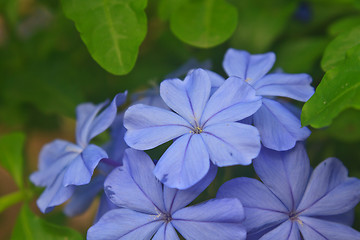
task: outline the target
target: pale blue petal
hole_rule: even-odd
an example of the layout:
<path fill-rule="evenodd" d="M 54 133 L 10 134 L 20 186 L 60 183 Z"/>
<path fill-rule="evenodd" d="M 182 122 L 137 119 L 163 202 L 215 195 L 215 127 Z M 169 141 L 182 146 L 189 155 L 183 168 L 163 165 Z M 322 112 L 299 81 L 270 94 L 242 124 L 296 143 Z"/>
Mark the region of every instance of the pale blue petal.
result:
<path fill-rule="evenodd" d="M 211 83 L 208 75 L 205 70 L 199 69 L 190 72 L 186 77 L 184 81 L 182 81 L 179 79 L 173 79 L 165 80 L 161 83 L 160 88 L 160 94 L 163 99 L 167 105 L 190 123 L 191 125 L 196 126 L 199 122 L 206 103 L 209 99 L 211 87 Z"/>
<path fill-rule="evenodd" d="M 260 109 L 255 113 L 253 117 L 254 121 L 254 126 L 259 130 L 262 143 L 265 147 L 279 151 L 283 151 L 288 150 L 294 147 L 297 141 L 302 141 L 306 139 L 311 133 L 309 129 L 305 127 L 301 127 L 301 121 L 282 105 L 276 101 L 264 98 L 262 100 L 263 103 Z"/>
<path fill-rule="evenodd" d="M 173 139 L 191 131 L 191 125 L 182 118 L 169 110 L 138 104 L 128 108 L 124 116 L 124 126 L 128 130 L 125 135 L 125 140 L 128 145 L 133 148 L 143 150 L 150 149 L 162 144 Z"/>
<path fill-rule="evenodd" d="M 245 118 L 250 116 L 257 111 L 261 105 L 261 97 L 255 95 L 256 93 L 254 89 L 248 84 L 239 78 L 235 77 L 231 77 L 226 80 L 210 98 L 205 108 L 200 122 L 202 126 L 207 126 L 213 124 L 227 122 L 237 121 Z"/>
<path fill-rule="evenodd" d="M 254 83 L 253 86 L 256 90 L 257 95 L 268 96 L 278 96 L 291 98 L 300 101 L 305 102 L 314 94 L 315 90 L 311 85 L 312 79 L 308 74 L 292 74 L 276 73 L 272 73 L 274 74 L 269 74 L 265 76 L 260 80 Z"/>
<path fill-rule="evenodd" d="M 39 157 L 39 170 L 46 170 L 50 167 L 61 158 L 71 153 L 80 153 L 83 149 L 76 145 L 70 142 L 62 140 L 57 139 L 43 146 L 43 147 L 40 152 Z"/>
<path fill-rule="evenodd" d="M 252 55 L 245 51 L 233 49 L 230 48 L 226 53 L 224 58 L 223 65 L 225 72 L 230 76 L 236 76 L 248 81 L 251 84 L 255 82 L 264 76 L 268 72 L 269 72 L 275 62 L 275 54 L 271 52 L 263 54 L 254 54 Z"/>
<path fill-rule="evenodd" d="M 257 159 L 254 160 L 254 168 L 257 174 L 266 186 L 282 201 L 289 211 L 295 210 L 300 202 L 308 182 L 310 171 L 310 163 L 305 148 L 302 144 L 298 144 L 291 150 L 283 152 L 279 152 L 264 148 L 261 151 Z"/>
<path fill-rule="evenodd" d="M 302 212 L 302 215 L 334 215 L 344 213 L 355 207 L 360 200 L 360 180 L 355 178 L 347 178 L 347 170 L 343 164 L 337 158 L 328 158 L 317 166 L 312 174 L 302 200 L 298 208 L 298 211 Z"/>
<path fill-rule="evenodd" d="M 212 65 L 211 61 L 210 60 L 206 60 L 202 62 L 200 62 L 196 59 L 195 58 L 191 58 L 177 69 L 174 71 L 170 73 L 165 76 L 165 79 L 175 78 L 179 78 L 185 75 L 194 69 L 201 68 L 206 69 L 210 69 Z"/>
<path fill-rule="evenodd" d="M 337 215 L 333 215 L 315 216 L 311 216 L 317 218 L 318 218 L 323 220 L 335 222 L 343 224 L 350 226 L 352 226 L 354 222 L 355 214 L 355 213 L 354 209 L 352 209 L 347 212 Z"/>
<path fill-rule="evenodd" d="M 346 225 L 341 224 L 322 220 L 314 218 L 308 217 L 300 217 L 301 223 L 297 223 L 302 235 L 305 240 L 351 240 L 360 240 L 360 233 L 357 231 Z"/>
<path fill-rule="evenodd" d="M 187 134 L 174 141 L 174 142 L 166 151 L 159 160 L 154 170 L 154 173 L 157 178 L 168 187 L 172 188 L 185 189 L 191 187 L 203 178 L 209 170 L 210 164 L 209 155 L 200 134 Z"/>
<path fill-rule="evenodd" d="M 89 184 L 77 187 L 70 200 L 67 204 L 64 209 L 64 212 L 67 216 L 72 217 L 82 213 L 87 210 L 97 195 L 103 188 L 105 177 L 101 175 L 97 175 L 99 176 L 94 177 Z"/>
<path fill-rule="evenodd" d="M 243 208 L 239 200 L 235 199 L 228 199 L 218 199 L 210 200 L 201 204 L 181 209 L 174 213 L 172 223 L 173 225 L 184 238 L 188 240 L 211 239 L 232 240 L 237 239 L 241 240 L 246 238 L 246 231 L 242 223 L 245 217 Z"/>
<path fill-rule="evenodd" d="M 39 208 L 42 213 L 46 213 L 52 210 L 53 208 L 54 207 L 59 205 L 63 203 L 69 199 L 72 195 L 75 190 L 75 186 L 73 186 L 63 187 L 63 183 L 64 171 L 60 172 L 62 173 L 59 173 L 53 183 L 46 188 L 37 200 L 37 204 Z"/>
<path fill-rule="evenodd" d="M 164 223 L 157 232 L 152 239 L 153 240 L 180 240 L 174 228 L 171 223 Z"/>
<path fill-rule="evenodd" d="M 204 70 L 208 73 L 211 83 L 211 88 L 210 95 L 211 95 L 225 82 L 225 78 L 224 78 L 218 74 L 214 72 L 209 70 Z"/>
<path fill-rule="evenodd" d="M 301 240 L 301 238 L 299 230 L 297 224 L 290 221 L 286 221 L 279 226 L 274 229 L 263 236 L 258 240 L 275 240 L 273 239 L 282 240 Z"/>
<path fill-rule="evenodd" d="M 167 212 L 172 213 L 183 207 L 187 206 L 190 203 L 202 192 L 203 192 L 214 179 L 216 175 L 217 170 L 217 166 L 211 165 L 209 171 L 206 175 L 206 176 L 193 186 L 187 189 L 183 190 L 181 190 L 164 186 L 164 201 L 166 209 Z"/>
<path fill-rule="evenodd" d="M 116 205 L 120 207 L 130 208 L 134 210 L 157 215 L 159 213 L 165 211 L 163 200 L 163 196 L 161 183 L 156 179 L 152 172 L 154 168 L 154 163 L 146 153 L 132 149 L 126 149 L 122 166 L 115 169 L 108 175 L 104 185 L 105 191 L 110 200 Z"/>
<path fill-rule="evenodd" d="M 241 177 L 243 178 L 236 178 L 226 182 L 220 187 L 217 194 L 217 198 L 238 198 L 244 207 L 246 219 L 245 218 L 244 224 L 249 232 L 259 231 L 259 230 L 274 226 L 288 219 L 288 210 L 278 198 L 262 183 L 255 179 Z"/>
<path fill-rule="evenodd" d="M 101 159 L 108 157 L 105 151 L 101 148 L 95 145 L 89 144 L 80 155 L 74 159 L 66 169 L 63 182 L 64 186 L 73 185 L 83 185 L 89 183 L 96 167 Z"/>
<path fill-rule="evenodd" d="M 133 211 L 129 209 L 116 209 L 108 212 L 104 215 L 102 217 L 97 223 L 90 227 L 87 233 L 87 240 L 143 240 L 150 240 L 155 233 L 161 226 L 163 223 L 163 221 L 157 220 L 155 216 L 137 212 Z"/>
<path fill-rule="evenodd" d="M 225 166 L 238 165 L 236 164 L 246 165 L 251 164 L 252 160 L 259 154 L 261 146 L 259 134 L 256 128 L 252 126 L 240 123 L 224 123 L 207 126 L 200 135 L 206 144 L 210 155 L 210 160 L 216 165 L 221 167 Z"/>
<path fill-rule="evenodd" d="M 88 144 L 91 139 L 104 131 L 110 126 L 116 117 L 117 107 L 125 102 L 126 98 L 127 92 L 117 94 L 107 108 L 103 110 L 99 116 L 96 116 L 102 108 L 106 106 L 107 101 L 98 105 L 88 104 L 90 103 L 79 105 L 77 109 L 77 117 L 76 138 L 77 142 L 80 146 L 84 147 Z"/>
<path fill-rule="evenodd" d="M 119 208 L 116 205 L 111 202 L 105 193 L 104 191 L 103 194 L 101 196 L 100 201 L 96 215 L 94 221 L 94 223 L 98 222 L 101 217 L 106 213 L 111 210 Z"/>
<path fill-rule="evenodd" d="M 156 86 L 150 89 L 132 94 L 133 105 L 138 104 L 142 104 L 157 107 L 165 109 L 170 109 L 162 99 L 160 95 L 160 90 L 158 86 Z"/>

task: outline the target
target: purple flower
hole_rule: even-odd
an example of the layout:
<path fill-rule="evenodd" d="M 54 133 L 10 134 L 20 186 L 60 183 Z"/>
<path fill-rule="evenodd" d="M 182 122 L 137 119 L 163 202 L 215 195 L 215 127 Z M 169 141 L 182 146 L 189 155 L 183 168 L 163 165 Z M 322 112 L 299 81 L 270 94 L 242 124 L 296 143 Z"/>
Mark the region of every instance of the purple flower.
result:
<path fill-rule="evenodd" d="M 160 158 L 154 170 L 155 176 L 163 183 L 169 187 L 181 189 L 189 188 L 205 176 L 210 166 L 210 161 L 217 166 L 227 166 L 239 164 L 248 165 L 258 154 L 260 147 L 258 131 L 252 126 L 236 122 L 251 115 L 260 107 L 261 101 L 251 86 L 237 77 L 230 77 L 210 96 L 211 86 L 211 80 L 208 73 L 200 68 L 189 73 L 184 81 L 177 79 L 164 80 L 160 87 L 160 95 L 164 101 L 174 112 L 168 110 L 140 104 L 132 106 L 125 112 L 124 125 L 127 129 L 125 140 L 130 147 L 140 150 L 150 149 L 169 141 L 175 139 L 173 143 Z"/>
<path fill-rule="evenodd" d="M 360 200 L 360 180 L 356 178 L 349 178 L 347 169 L 337 158 L 329 158 L 322 162 L 312 171 L 306 152 L 302 144 L 297 144 L 292 150 L 285 152 L 278 152 L 264 148 L 253 164 L 256 172 L 263 183 L 257 180 L 243 177 L 231 180 L 222 185 L 218 192 L 218 197 L 236 197 L 241 201 L 245 209 L 246 220 L 244 222 L 248 232 L 248 239 L 300 239 L 300 232 L 305 240 L 322 239 L 342 240 L 347 239 L 360 239 L 360 233 L 343 223 L 351 222 L 351 211 Z"/>
<path fill-rule="evenodd" d="M 89 103 L 82 104 L 77 107 L 76 144 L 62 140 L 56 140 L 44 146 L 40 153 L 39 162 L 39 170 L 31 175 L 30 179 L 35 185 L 47 187 L 37 201 L 37 205 L 43 213 L 51 211 L 53 207 L 62 204 L 71 197 L 78 185 L 84 185 L 89 183 L 94 171 L 100 160 L 108 157 L 107 153 L 101 148 L 93 144 L 90 144 L 90 140 L 107 129 L 111 125 L 115 118 L 118 106 L 124 102 L 126 98 L 126 93 L 116 95 L 108 107 L 98 114 L 109 102 L 106 102 L 96 105 Z"/>
<path fill-rule="evenodd" d="M 286 97 L 305 102 L 313 95 L 314 91 L 310 84 L 312 80 L 310 76 L 306 74 L 267 73 L 272 68 L 275 61 L 275 54 L 271 52 L 263 54 L 257 54 L 251 55 L 247 52 L 233 49 L 229 49 L 226 53 L 223 63 L 223 67 L 229 76 L 236 76 L 247 82 L 255 88 L 257 96 L 263 96 L 261 108 L 254 114 L 252 118 L 254 126 L 259 130 L 262 143 L 265 147 L 279 151 L 289 150 L 294 147 L 297 141 L 305 140 L 311 133 L 305 126 L 302 129 L 300 120 L 285 107 L 281 104 L 273 99 L 275 96 Z"/>
<path fill-rule="evenodd" d="M 165 239 L 174 240 L 179 239 L 175 229 L 187 239 L 220 239 L 224 240 L 245 239 L 246 231 L 241 223 L 244 219 L 243 207 L 238 199 L 215 199 L 193 206 L 185 207 L 197 197 L 212 181 L 216 174 L 216 167 L 212 165 L 208 173 L 202 180 L 192 187 L 186 190 L 172 189 L 162 185 L 155 177 L 152 172 L 155 166 L 151 159 L 144 152 L 131 149 L 126 149 L 122 167 L 115 168 L 105 181 L 105 191 L 109 199 L 120 208 L 108 212 L 94 225 L 88 230 L 87 239 L 105 240 L 118 239 Z"/>

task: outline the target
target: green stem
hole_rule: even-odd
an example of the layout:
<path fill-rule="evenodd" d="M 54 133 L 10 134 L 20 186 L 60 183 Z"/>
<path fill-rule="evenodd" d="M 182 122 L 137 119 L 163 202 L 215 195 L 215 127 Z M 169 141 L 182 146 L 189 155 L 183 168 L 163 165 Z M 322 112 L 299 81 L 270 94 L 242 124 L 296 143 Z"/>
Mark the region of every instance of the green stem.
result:
<path fill-rule="evenodd" d="M 32 194 L 33 193 L 29 190 L 25 189 L 26 190 L 20 190 L 16 192 L 11 193 L 4 196 L 0 197 L 0 213 L 2 212 L 9 207 L 17 203 L 27 199 L 31 198 Z"/>

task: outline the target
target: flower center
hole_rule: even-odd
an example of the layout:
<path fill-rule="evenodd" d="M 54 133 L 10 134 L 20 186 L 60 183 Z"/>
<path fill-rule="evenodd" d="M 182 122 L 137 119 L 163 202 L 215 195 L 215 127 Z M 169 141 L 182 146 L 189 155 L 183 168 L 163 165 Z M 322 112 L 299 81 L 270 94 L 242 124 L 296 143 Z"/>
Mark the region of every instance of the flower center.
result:
<path fill-rule="evenodd" d="M 197 126 L 198 127 L 193 128 L 191 132 L 190 130 L 190 133 L 195 134 L 199 134 L 203 132 L 203 129 L 201 127 Z"/>
<path fill-rule="evenodd" d="M 291 221 L 295 221 L 299 222 L 300 225 L 303 225 L 303 222 L 297 217 L 299 217 L 299 213 L 292 211 L 294 212 L 290 212 L 289 215 L 289 217 Z"/>

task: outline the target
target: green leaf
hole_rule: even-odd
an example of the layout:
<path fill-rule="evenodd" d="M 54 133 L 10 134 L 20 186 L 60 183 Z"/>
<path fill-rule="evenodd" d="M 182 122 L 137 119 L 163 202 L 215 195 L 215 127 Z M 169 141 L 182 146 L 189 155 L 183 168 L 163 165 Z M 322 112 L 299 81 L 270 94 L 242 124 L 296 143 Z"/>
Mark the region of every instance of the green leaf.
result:
<path fill-rule="evenodd" d="M 275 42 L 277 38 L 285 29 L 285 28 L 289 23 L 297 6 L 297 1 L 279 0 L 268 1 L 260 0 L 243 1 L 235 0 L 230 1 L 237 7 L 239 16 L 238 26 L 230 41 L 233 48 L 245 49 L 253 53 L 261 53 L 268 50 L 271 45 Z"/>
<path fill-rule="evenodd" d="M 234 33 L 237 23 L 237 10 L 230 4 L 223 0 L 194 0 L 187 4 L 182 5 L 178 10 L 171 15 L 170 22 L 170 26 L 173 33 L 181 40 L 191 45 L 199 47 L 207 48 L 215 46 L 227 40 Z"/>
<path fill-rule="evenodd" d="M 360 139 L 360 111 L 358 110 L 352 109 L 348 109 L 344 111 L 340 114 L 340 115 L 336 117 L 330 127 L 325 131 L 329 133 L 330 137 L 331 136 L 339 140 L 349 142 L 359 141 Z"/>
<path fill-rule="evenodd" d="M 346 52 L 357 45 L 360 44 L 360 26 L 351 29 L 341 34 L 332 41 L 327 47 L 324 53 L 321 63 L 322 68 L 326 71 L 337 65 L 337 64 L 345 59 Z"/>
<path fill-rule="evenodd" d="M 23 156 L 23 151 L 25 136 L 23 133 L 14 133 L 6 135 L 0 137 L 0 164 L 11 174 L 15 181 L 18 187 L 22 189 L 23 187 L 23 163 L 24 165 Z"/>
<path fill-rule="evenodd" d="M 172 14 L 173 13 L 182 5 L 188 2 L 190 0 L 160 0 L 158 4 L 158 9 L 157 9 L 159 17 L 163 20 L 168 20 Z"/>
<path fill-rule="evenodd" d="M 139 47 L 145 37 L 147 29 L 146 21 L 146 16 L 144 10 L 148 0 L 62 0 L 63 8 L 67 17 L 74 21 L 77 29 L 80 33 L 83 40 L 93 58 L 105 69 L 111 73 L 119 75 L 127 74 L 133 67 L 137 58 Z"/>
<path fill-rule="evenodd" d="M 24 239 L 29 240 L 81 240 L 84 238 L 78 232 L 70 228 L 55 225 L 47 222 L 43 220 L 34 214 L 25 203 L 22 208 L 19 215 L 14 228 L 11 239 L 14 240 Z"/>
<path fill-rule="evenodd" d="M 328 41 L 325 37 L 309 37 L 307 38 L 303 38 L 290 41 L 281 44 L 277 53 L 277 60 L 276 65 L 282 68 L 286 72 L 296 73 L 309 72 L 314 65 L 320 61 L 323 52 Z"/>
<path fill-rule="evenodd" d="M 303 126 L 311 124 L 312 127 L 318 128 L 330 125 L 332 119 L 338 115 L 342 111 L 347 108 L 354 107 L 352 108 L 360 109 L 360 45 L 343 61 L 337 64 L 337 66 L 327 71 L 321 82 L 317 88 L 315 93 L 304 105 L 301 118 Z"/>
<path fill-rule="evenodd" d="M 328 30 L 329 34 L 333 36 L 336 36 L 353 28 L 357 26 L 360 26 L 360 16 L 350 16 L 352 17 L 347 17 L 339 20 L 330 26 Z"/>

